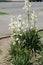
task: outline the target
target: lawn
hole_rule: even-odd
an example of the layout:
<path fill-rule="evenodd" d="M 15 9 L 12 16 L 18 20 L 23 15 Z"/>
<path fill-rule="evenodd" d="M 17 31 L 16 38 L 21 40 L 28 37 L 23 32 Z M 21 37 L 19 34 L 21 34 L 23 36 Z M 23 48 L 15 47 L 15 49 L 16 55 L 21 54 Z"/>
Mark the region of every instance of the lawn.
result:
<path fill-rule="evenodd" d="M 9 13 L 4 12 L 0 12 L 0 15 L 5 15 Z"/>

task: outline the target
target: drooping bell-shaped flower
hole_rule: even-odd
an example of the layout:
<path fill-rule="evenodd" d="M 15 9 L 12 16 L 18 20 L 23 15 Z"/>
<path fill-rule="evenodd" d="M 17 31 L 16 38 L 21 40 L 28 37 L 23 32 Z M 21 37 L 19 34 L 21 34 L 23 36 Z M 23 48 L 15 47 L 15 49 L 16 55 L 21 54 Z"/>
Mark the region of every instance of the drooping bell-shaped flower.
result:
<path fill-rule="evenodd" d="M 32 29 L 30 28 L 35 28 L 35 24 L 37 20 L 37 16 L 34 10 L 33 12 L 31 9 L 31 5 L 29 1 L 30 0 L 25 0 L 25 3 L 24 8 L 27 16 L 26 16 L 28 23 L 29 28 Z"/>
<path fill-rule="evenodd" d="M 30 28 L 35 28 L 35 25 L 37 20 L 37 16 L 35 12 L 36 11 L 32 11 L 31 15 L 30 16 Z"/>
<path fill-rule="evenodd" d="M 23 9 L 25 9 L 26 13 L 29 13 L 31 6 L 30 2 L 28 1 L 30 0 L 25 0 L 25 4 Z"/>
<path fill-rule="evenodd" d="M 9 25 L 9 30 L 10 28 L 11 32 L 13 32 L 15 28 L 14 23 L 14 17 L 12 17 L 10 18 L 11 22 Z"/>

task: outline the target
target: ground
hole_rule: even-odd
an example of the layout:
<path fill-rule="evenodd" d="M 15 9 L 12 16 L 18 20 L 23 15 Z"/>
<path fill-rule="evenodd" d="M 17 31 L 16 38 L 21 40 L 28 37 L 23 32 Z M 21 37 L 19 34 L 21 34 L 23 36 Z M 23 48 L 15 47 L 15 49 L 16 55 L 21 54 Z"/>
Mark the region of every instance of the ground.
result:
<path fill-rule="evenodd" d="M 4 38 L 6 39 L 1 39 L 0 42 L 0 48 L 2 51 L 2 53 L 0 55 L 0 65 L 6 65 L 3 60 L 4 60 L 4 57 L 7 56 L 9 48 L 10 48 L 10 38 Z"/>

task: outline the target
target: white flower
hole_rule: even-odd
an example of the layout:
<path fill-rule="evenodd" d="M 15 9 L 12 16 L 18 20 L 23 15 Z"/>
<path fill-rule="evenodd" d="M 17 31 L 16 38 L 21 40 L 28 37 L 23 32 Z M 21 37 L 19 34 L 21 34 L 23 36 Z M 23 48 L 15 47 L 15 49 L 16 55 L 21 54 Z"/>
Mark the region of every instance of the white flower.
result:
<path fill-rule="evenodd" d="M 14 45 L 17 43 L 14 41 L 13 44 Z"/>
<path fill-rule="evenodd" d="M 24 29 L 24 32 L 26 32 L 26 29 Z"/>
<path fill-rule="evenodd" d="M 12 31 L 15 29 L 14 24 L 15 23 L 10 23 L 9 25 L 9 29 Z"/>
<path fill-rule="evenodd" d="M 11 29 L 15 29 L 15 28 L 12 24 L 10 28 Z"/>
<path fill-rule="evenodd" d="M 17 42 L 20 44 L 20 41 Z"/>
<path fill-rule="evenodd" d="M 31 19 L 34 20 L 35 14 L 33 11 L 31 14 Z"/>
<path fill-rule="evenodd" d="M 20 40 L 18 39 L 20 38 L 16 38 L 16 41 Z"/>
<path fill-rule="evenodd" d="M 22 31 L 24 28 L 25 27 L 21 27 Z"/>
<path fill-rule="evenodd" d="M 31 7 L 31 4 L 29 4 L 29 7 Z"/>
<path fill-rule="evenodd" d="M 19 29 L 21 26 L 21 22 L 20 23 L 19 20 L 17 25 Z"/>
<path fill-rule="evenodd" d="M 21 36 L 22 36 L 22 34 L 18 34 Z"/>
<path fill-rule="evenodd" d="M 20 32 L 20 28 L 16 28 L 18 29 L 15 31 Z"/>
<path fill-rule="evenodd" d="M 22 19 L 20 14 L 17 18 L 18 21 L 21 21 Z"/>
<path fill-rule="evenodd" d="M 29 28 L 32 29 L 34 27 L 32 26 Z"/>
<path fill-rule="evenodd" d="M 9 29 L 13 32 L 15 28 L 14 21 L 14 17 L 12 17 L 11 19 L 10 17 L 11 23 L 9 25 Z"/>
<path fill-rule="evenodd" d="M 34 20 L 34 16 L 31 16 L 31 19 Z"/>
<path fill-rule="evenodd" d="M 23 43 L 26 43 L 26 40 L 23 40 Z"/>
<path fill-rule="evenodd" d="M 17 34 L 15 33 L 12 35 L 15 36 Z"/>
<path fill-rule="evenodd" d="M 28 2 L 28 0 L 25 0 L 25 6 Z"/>
<path fill-rule="evenodd" d="M 14 22 L 12 22 L 8 25 L 10 26 L 14 25 Z"/>
<path fill-rule="evenodd" d="M 25 5 L 23 9 L 27 10 L 25 11 L 30 11 L 31 5 L 28 0 L 25 0 Z"/>
<path fill-rule="evenodd" d="M 31 14 L 31 18 L 32 20 L 36 20 L 37 22 L 37 14 L 36 16 L 35 12 L 34 10 Z"/>
<path fill-rule="evenodd" d="M 11 62 L 10 65 L 13 65 Z"/>

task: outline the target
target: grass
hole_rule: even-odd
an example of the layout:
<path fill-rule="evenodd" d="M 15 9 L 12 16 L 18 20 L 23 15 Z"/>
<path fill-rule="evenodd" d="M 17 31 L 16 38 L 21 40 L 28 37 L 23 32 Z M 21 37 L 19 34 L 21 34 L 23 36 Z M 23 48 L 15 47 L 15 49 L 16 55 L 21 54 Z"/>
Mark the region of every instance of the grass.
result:
<path fill-rule="evenodd" d="M 39 34 L 43 39 L 43 31 L 40 31 Z"/>
<path fill-rule="evenodd" d="M 0 15 L 4 15 L 9 13 L 4 12 L 0 12 Z"/>
<path fill-rule="evenodd" d="M 2 50 L 0 48 L 0 56 L 2 54 Z"/>

